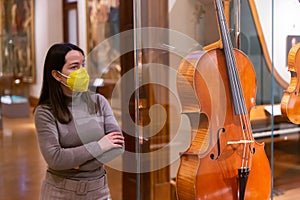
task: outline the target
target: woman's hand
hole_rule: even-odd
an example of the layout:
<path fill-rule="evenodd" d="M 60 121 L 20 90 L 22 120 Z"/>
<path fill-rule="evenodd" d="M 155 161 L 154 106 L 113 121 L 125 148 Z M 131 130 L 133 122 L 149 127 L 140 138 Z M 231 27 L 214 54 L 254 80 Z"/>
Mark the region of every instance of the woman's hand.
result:
<path fill-rule="evenodd" d="M 113 148 L 122 148 L 122 147 L 124 144 L 124 138 L 121 132 L 112 132 L 102 137 L 98 142 L 98 143 L 103 151 L 104 152 L 105 152 Z"/>

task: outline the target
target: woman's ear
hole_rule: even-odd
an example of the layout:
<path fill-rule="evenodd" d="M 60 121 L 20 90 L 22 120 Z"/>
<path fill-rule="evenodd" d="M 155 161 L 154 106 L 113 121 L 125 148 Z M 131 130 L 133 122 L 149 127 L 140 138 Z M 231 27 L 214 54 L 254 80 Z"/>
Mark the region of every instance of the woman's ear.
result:
<path fill-rule="evenodd" d="M 52 70 L 51 73 L 54 78 L 58 81 L 61 82 L 61 76 L 56 70 Z"/>

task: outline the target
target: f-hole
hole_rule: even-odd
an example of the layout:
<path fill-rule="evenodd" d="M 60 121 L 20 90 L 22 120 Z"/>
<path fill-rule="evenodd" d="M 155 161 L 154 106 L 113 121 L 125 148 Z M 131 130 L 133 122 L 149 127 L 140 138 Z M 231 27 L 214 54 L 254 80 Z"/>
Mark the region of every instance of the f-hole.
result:
<path fill-rule="evenodd" d="M 225 132 L 225 128 L 220 128 L 217 132 L 217 145 L 218 153 L 217 151 L 217 155 L 216 159 L 214 154 L 212 154 L 214 153 L 210 154 L 210 158 L 213 160 L 217 160 L 219 158 L 220 154 L 220 134 L 223 132 Z"/>

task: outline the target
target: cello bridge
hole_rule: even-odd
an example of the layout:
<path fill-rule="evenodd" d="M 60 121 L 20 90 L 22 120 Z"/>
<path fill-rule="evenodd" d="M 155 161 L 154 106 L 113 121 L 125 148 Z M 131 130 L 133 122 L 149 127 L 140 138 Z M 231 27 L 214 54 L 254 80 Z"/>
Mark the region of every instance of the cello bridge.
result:
<path fill-rule="evenodd" d="M 228 145 L 237 144 L 245 144 L 254 143 L 254 141 L 252 140 L 240 140 L 238 141 L 228 141 L 227 143 Z"/>

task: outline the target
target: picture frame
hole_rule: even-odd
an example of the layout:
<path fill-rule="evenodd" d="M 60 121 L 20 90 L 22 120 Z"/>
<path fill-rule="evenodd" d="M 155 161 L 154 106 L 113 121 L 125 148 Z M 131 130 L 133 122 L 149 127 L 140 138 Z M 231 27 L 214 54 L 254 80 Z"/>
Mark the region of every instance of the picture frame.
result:
<path fill-rule="evenodd" d="M 36 81 L 35 74 L 36 76 L 35 61 L 35 55 L 34 22 L 34 0 L 0 0 L 0 39 L 1 37 L 0 46 L 0 71 L 2 75 L 12 76 L 14 77 L 21 78 L 22 81 L 26 83 L 33 83 Z"/>
<path fill-rule="evenodd" d="M 288 66 L 288 59 L 289 53 L 292 47 L 298 43 L 300 42 L 300 36 L 298 35 L 289 35 L 287 36 L 286 45 L 286 66 Z"/>

